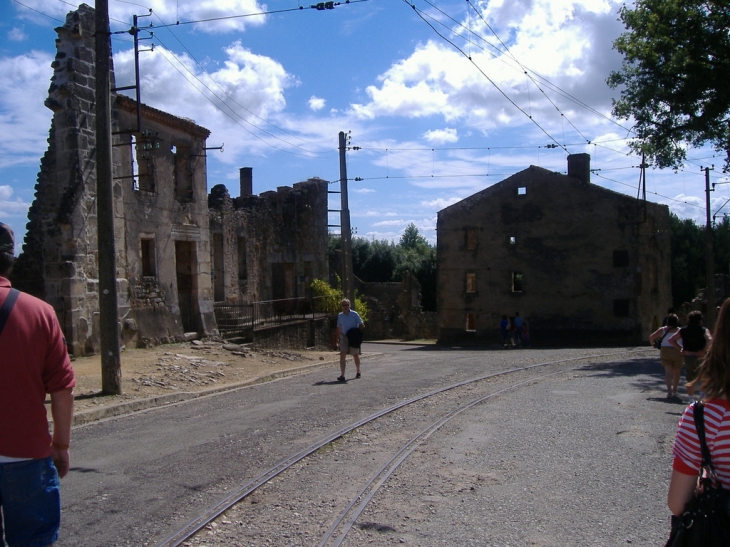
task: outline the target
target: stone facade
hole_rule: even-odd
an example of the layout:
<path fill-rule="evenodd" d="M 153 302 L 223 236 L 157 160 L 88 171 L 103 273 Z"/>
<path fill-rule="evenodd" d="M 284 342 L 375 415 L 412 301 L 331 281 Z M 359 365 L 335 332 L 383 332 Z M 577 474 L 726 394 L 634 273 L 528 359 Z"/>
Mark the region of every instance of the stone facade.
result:
<path fill-rule="evenodd" d="M 656 327 L 671 303 L 669 215 L 667 206 L 644 202 L 590 184 L 590 155 L 579 154 L 568 157 L 568 176 L 533 166 L 438 212 L 437 231 L 439 337 L 441 341 L 468 340 L 495 342 L 499 340 L 498 325 L 502 315 L 513 316 L 517 311 L 528 322 L 533 342 L 544 344 L 581 343 L 642 343 Z"/>
<path fill-rule="evenodd" d="M 112 100 L 113 154 L 114 238 L 121 343 L 137 347 L 187 339 L 193 336 L 218 335 L 213 301 L 239 302 L 306 296 L 313 277 L 328 278 L 327 249 L 327 182 L 314 179 L 257 196 L 251 195 L 250 169 L 240 198 L 231 200 L 221 184 L 207 196 L 206 140 L 210 131 L 187 119 L 179 118 L 116 94 Z M 14 285 L 49 302 L 56 310 L 72 355 L 83 355 L 99 351 L 98 249 L 106 243 L 97 238 L 96 199 L 94 37 L 94 9 L 83 3 L 58 30 L 57 52 L 47 105 L 53 112 L 48 149 L 42 160 L 23 248 L 13 273 Z M 293 338 L 319 339 L 323 336 L 309 328 Z"/>
<path fill-rule="evenodd" d="M 247 304 L 258 301 L 278 300 L 310 297 L 310 286 L 313 279 L 329 279 L 327 210 L 328 204 L 328 182 L 317 178 L 251 196 L 251 169 L 245 167 L 241 172 L 241 196 L 232 200 L 225 185 L 214 185 L 209 196 L 211 245 L 213 272 L 214 298 L 216 302 Z"/>

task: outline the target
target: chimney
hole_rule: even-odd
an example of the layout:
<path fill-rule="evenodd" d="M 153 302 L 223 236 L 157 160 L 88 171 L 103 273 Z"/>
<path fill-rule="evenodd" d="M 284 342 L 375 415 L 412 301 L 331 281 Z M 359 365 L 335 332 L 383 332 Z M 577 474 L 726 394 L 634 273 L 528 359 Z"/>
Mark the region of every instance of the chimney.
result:
<path fill-rule="evenodd" d="M 245 167 L 240 169 L 240 197 L 252 196 L 252 167 Z"/>
<path fill-rule="evenodd" d="M 585 184 L 590 184 L 590 155 L 586 153 L 582 153 L 578 154 L 572 154 L 567 157 L 568 165 L 568 176 L 576 178 Z"/>

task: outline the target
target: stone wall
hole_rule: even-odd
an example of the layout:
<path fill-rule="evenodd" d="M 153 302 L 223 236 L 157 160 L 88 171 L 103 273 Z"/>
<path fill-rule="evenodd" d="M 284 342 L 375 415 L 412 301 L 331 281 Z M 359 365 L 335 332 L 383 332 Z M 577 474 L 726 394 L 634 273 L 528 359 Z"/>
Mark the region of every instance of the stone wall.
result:
<path fill-rule="evenodd" d="M 615 343 L 639 343 L 647 338 L 671 302 L 669 227 L 667 206 L 643 202 L 590 184 L 588 169 L 577 169 L 583 178 L 570 177 L 533 166 L 439 212 L 437 225 L 438 299 L 440 338 L 444 342 L 463 339 L 499 341 L 498 325 L 502 314 L 511 316 L 518 312 L 529 324 L 533 341 L 540 343 L 578 343 L 603 339 Z"/>

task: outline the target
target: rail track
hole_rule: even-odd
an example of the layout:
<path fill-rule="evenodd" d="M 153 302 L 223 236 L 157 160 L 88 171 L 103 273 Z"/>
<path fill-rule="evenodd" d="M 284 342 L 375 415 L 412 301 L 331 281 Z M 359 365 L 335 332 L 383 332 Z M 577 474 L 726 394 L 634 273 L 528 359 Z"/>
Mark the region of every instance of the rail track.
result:
<path fill-rule="evenodd" d="M 543 381 L 552 376 L 577 369 L 583 364 L 640 354 L 635 349 L 537 363 L 488 374 L 442 387 L 398 403 L 332 432 L 314 443 L 282 460 L 272 467 L 244 484 L 157 543 L 157 547 L 232 545 L 247 545 L 249 540 L 233 541 L 237 536 L 258 535 L 260 540 L 267 532 L 260 530 L 262 519 L 257 514 L 259 506 L 278 507 L 292 503 L 296 490 L 307 496 L 323 497 L 322 492 L 328 492 L 331 499 L 318 501 L 318 515 L 302 516 L 303 526 L 269 515 L 265 529 L 270 531 L 271 522 L 280 524 L 281 544 L 273 540 L 272 545 L 299 544 L 332 547 L 342 545 L 355 524 L 376 495 L 409 456 L 425 444 L 431 436 L 459 415 L 480 404 L 525 385 Z M 298 543 L 291 537 L 291 528 L 304 528 Z M 332 477 L 339 478 L 339 484 L 327 485 L 326 480 Z M 284 488 L 282 493 L 266 493 L 267 488 Z M 323 470 L 313 471 L 307 459 L 315 459 L 311 466 Z M 363 470 L 369 471 L 365 479 L 361 475 Z M 249 505 L 241 504 L 245 499 L 252 501 Z M 218 534 L 226 526 L 232 529 Z M 254 496 L 265 498 L 264 504 Z M 356 454 L 347 455 L 354 447 Z M 321 535 L 314 538 L 312 530 Z"/>

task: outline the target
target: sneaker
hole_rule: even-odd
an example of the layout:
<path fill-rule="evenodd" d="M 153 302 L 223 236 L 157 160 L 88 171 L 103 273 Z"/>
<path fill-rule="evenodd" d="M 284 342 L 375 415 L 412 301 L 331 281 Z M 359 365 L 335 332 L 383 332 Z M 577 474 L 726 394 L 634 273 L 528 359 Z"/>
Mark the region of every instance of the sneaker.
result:
<path fill-rule="evenodd" d="M 337 381 L 342 383 L 346 382 L 346 378 L 343 376 L 341 376 L 337 378 Z"/>
<path fill-rule="evenodd" d="M 361 374 L 362 373 L 358 372 L 355 377 L 356 379 L 360 379 L 361 378 Z"/>

